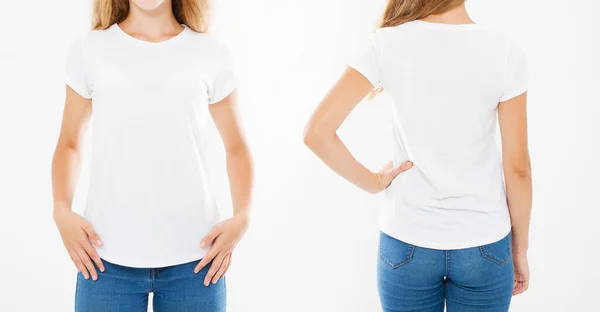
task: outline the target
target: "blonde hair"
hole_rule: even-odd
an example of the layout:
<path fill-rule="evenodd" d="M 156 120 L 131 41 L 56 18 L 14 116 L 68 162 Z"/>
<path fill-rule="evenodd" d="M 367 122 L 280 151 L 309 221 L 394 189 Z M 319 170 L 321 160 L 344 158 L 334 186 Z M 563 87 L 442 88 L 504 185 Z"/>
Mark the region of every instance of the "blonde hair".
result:
<path fill-rule="evenodd" d="M 466 0 L 389 0 L 381 20 L 379 27 L 392 27 L 400 25 L 404 23 L 424 18 L 430 15 L 436 15 L 445 13 L 463 4 Z"/>
<path fill-rule="evenodd" d="M 424 18 L 430 15 L 435 15 L 442 14 L 456 8 L 464 3 L 466 0 L 389 0 L 380 22 L 379 28 L 393 27 L 412 21 Z M 377 88 L 372 91 L 369 96 L 369 99 L 373 99 L 377 94 L 382 92 L 384 88 Z"/>
<path fill-rule="evenodd" d="M 197 32 L 207 32 L 207 22 L 208 0 L 172 0 L 172 7 L 173 13 L 178 23 L 186 25 L 191 29 Z M 94 30 L 99 29 L 106 29 L 114 24 L 122 22 L 129 15 L 129 0 L 94 0 L 92 27 Z"/>

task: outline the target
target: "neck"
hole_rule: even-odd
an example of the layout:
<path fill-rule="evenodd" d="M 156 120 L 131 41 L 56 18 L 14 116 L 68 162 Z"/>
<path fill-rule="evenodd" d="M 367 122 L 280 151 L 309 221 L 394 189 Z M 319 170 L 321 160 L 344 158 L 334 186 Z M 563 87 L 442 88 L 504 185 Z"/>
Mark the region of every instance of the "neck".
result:
<path fill-rule="evenodd" d="M 470 17 L 467 11 L 464 3 L 449 11 L 442 14 L 430 15 L 422 19 L 424 21 L 439 23 L 450 24 L 474 24 L 473 20 Z"/>
<path fill-rule="evenodd" d="M 177 33 L 182 30 L 183 26 L 178 23 L 173 13 L 171 0 L 166 0 L 157 7 L 151 10 L 146 10 L 139 7 L 134 2 L 130 0 L 129 5 L 130 9 L 127 17 L 119 26 L 127 32 L 132 33 L 143 34 L 148 37 L 152 37 L 156 38 L 160 37 L 166 33 Z"/>

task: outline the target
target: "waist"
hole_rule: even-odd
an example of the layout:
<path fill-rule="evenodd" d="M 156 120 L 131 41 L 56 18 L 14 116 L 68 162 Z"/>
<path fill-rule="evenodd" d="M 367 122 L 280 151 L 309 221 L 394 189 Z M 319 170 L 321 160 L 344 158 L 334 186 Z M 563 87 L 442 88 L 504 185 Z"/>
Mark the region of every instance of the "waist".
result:
<path fill-rule="evenodd" d="M 385 198 L 396 203 L 416 207 L 436 209 L 449 209 L 483 211 L 487 211 L 499 205 L 506 205 L 506 196 L 501 167 L 494 168 L 486 172 L 475 170 L 460 173 L 438 172 L 434 170 L 426 170 L 418 163 L 410 169 L 400 174 L 385 191 Z"/>
<path fill-rule="evenodd" d="M 477 209 L 470 207 L 459 208 L 455 206 L 451 209 L 427 206 L 412 206 L 401 200 L 391 201 L 384 200 L 380 218 L 380 228 L 391 236 L 417 246 L 428 248 L 446 250 L 468 248 L 487 244 L 498 240 L 507 235 L 511 227 L 510 216 L 506 202 Z"/>
<path fill-rule="evenodd" d="M 98 249 L 99 254 L 106 259 L 118 264 L 135 267 L 156 267 L 172 265 L 201 258 L 207 250 L 201 249 L 199 244 L 201 240 L 220 219 L 218 211 L 214 205 L 208 206 L 195 205 L 183 206 L 177 204 L 169 205 L 161 205 L 149 203 L 145 206 L 108 201 L 98 201 L 90 197 L 83 215 L 92 225 L 103 241 L 103 246 Z"/>

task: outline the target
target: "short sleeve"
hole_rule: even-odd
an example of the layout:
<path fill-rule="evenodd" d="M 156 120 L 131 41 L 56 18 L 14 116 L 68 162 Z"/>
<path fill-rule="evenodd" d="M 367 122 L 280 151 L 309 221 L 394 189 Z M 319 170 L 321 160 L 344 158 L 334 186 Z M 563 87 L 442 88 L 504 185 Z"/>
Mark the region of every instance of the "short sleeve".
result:
<path fill-rule="evenodd" d="M 371 83 L 375 89 L 382 87 L 382 81 L 380 69 L 378 65 L 379 63 L 380 49 L 376 34 L 373 34 L 370 39 L 362 46 L 357 54 L 347 65 L 354 69 L 364 76 Z"/>
<path fill-rule="evenodd" d="M 91 91 L 90 93 L 87 77 L 87 67 L 82 39 L 79 39 L 71 45 L 67 53 L 65 73 L 65 83 L 81 96 L 87 99 L 91 99 Z"/>
<path fill-rule="evenodd" d="M 509 100 L 526 92 L 527 88 L 528 77 L 525 53 L 519 45 L 513 43 L 510 48 L 507 58 L 506 84 L 500 99 L 500 102 Z"/>
<path fill-rule="evenodd" d="M 218 103 L 224 99 L 236 89 L 238 84 L 234 69 L 233 68 L 232 59 L 228 49 L 220 45 L 217 57 L 217 69 L 216 74 L 209 89 L 209 104 Z"/>

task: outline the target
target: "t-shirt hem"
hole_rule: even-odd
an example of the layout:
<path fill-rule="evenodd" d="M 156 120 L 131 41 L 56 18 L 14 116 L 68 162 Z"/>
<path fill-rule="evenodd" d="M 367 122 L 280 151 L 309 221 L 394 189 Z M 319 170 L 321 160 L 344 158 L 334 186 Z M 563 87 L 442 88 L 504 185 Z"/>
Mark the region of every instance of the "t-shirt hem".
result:
<path fill-rule="evenodd" d="M 511 230 L 511 226 L 509 225 L 508 229 L 504 229 L 486 237 L 474 240 L 448 241 L 427 241 L 415 238 L 400 231 L 386 228 L 382 226 L 379 228 L 382 232 L 394 238 L 402 241 L 408 244 L 419 247 L 440 250 L 455 250 L 483 246 L 499 241 L 508 235 Z"/>
<path fill-rule="evenodd" d="M 91 99 L 91 97 L 89 93 L 85 91 L 85 88 L 81 87 L 79 84 L 75 83 L 73 79 L 72 79 L 67 76 L 66 78 L 65 76 L 65 84 L 67 85 L 77 93 L 81 96 L 86 99 Z"/>
<path fill-rule="evenodd" d="M 509 100 L 520 95 L 521 95 L 527 91 L 527 89 L 526 87 L 522 87 L 524 88 L 517 89 L 506 94 L 501 97 L 500 102 L 508 101 Z"/>
<path fill-rule="evenodd" d="M 139 261 L 128 259 L 121 257 L 108 254 L 104 254 L 98 251 L 100 258 L 110 263 L 122 266 L 134 268 L 160 268 L 172 266 L 179 265 L 202 259 L 207 253 L 207 251 L 203 251 L 199 253 L 189 255 L 180 257 L 175 257 L 168 259 L 162 260 L 148 261 L 145 258 L 144 261 Z"/>

